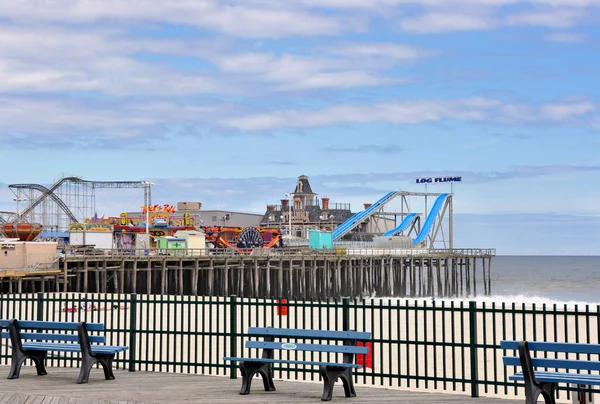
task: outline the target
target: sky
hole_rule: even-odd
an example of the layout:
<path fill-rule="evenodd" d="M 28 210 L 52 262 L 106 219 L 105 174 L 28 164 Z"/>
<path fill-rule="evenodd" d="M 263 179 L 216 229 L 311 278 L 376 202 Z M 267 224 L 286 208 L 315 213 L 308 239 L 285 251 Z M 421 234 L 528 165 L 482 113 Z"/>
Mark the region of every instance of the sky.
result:
<path fill-rule="evenodd" d="M 600 255 L 600 0 L 84 0 L 2 0 L 0 10 L 0 211 L 16 211 L 9 183 L 52 184 L 65 175 L 100 181 L 153 181 L 153 202 L 202 201 L 203 208 L 264 213 L 267 204 L 277 204 L 294 188 L 298 175 L 307 175 L 315 192 L 336 202 L 350 203 L 353 213 L 392 190 L 423 192 L 425 186 L 414 183 L 418 177 L 461 176 L 464 181 L 453 186 L 454 246 L 468 248 L 497 248 L 497 254 Z M 143 205 L 143 191 L 110 190 L 96 195 L 97 213 L 111 217 Z M 428 192 L 450 192 L 448 184 L 428 186 Z"/>

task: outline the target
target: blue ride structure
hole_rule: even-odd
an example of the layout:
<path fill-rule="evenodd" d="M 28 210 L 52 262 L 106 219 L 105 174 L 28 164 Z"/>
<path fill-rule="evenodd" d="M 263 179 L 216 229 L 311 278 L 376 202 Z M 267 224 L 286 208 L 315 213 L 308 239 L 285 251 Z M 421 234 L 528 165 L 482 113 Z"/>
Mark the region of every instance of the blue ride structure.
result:
<path fill-rule="evenodd" d="M 362 211 L 355 214 L 341 224 L 333 230 L 332 236 L 334 241 L 342 237 L 351 231 L 361 223 L 365 219 L 372 215 L 380 208 L 399 195 L 399 191 L 392 191 L 387 194 L 376 202 L 366 209 Z"/>
<path fill-rule="evenodd" d="M 409 213 L 405 218 L 400 224 L 399 226 L 384 233 L 383 236 L 392 236 L 397 234 L 409 227 L 418 216 L 418 214 L 414 213 Z"/>
<path fill-rule="evenodd" d="M 416 245 L 424 241 L 427 236 L 431 230 L 436 220 L 441 209 L 449 195 L 450 194 L 444 193 L 438 196 L 431 209 L 420 232 L 417 236 L 412 243 Z"/>

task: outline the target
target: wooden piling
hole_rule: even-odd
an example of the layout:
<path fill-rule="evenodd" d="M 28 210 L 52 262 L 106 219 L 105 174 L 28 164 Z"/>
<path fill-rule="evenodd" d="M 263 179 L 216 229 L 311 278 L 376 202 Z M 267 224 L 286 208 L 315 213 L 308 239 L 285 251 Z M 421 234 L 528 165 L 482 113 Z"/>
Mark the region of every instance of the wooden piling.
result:
<path fill-rule="evenodd" d="M 69 257 L 59 262 L 55 274 L 41 274 L 37 277 L 3 278 L 0 288 L 4 293 L 21 289 L 25 292 L 45 291 L 51 289 L 64 290 L 65 279 L 70 292 L 102 293 L 107 292 L 149 294 L 153 293 L 187 295 L 225 296 L 233 294 L 246 297 L 301 298 L 326 298 L 378 296 L 403 297 L 475 297 L 483 290 L 483 295 L 490 295 L 492 288 L 492 255 L 479 253 L 469 254 L 449 253 L 445 255 L 437 254 L 365 256 L 329 253 L 325 252 L 287 255 L 284 250 L 276 255 L 240 256 L 221 257 L 217 256 L 132 256 L 111 258 L 106 256 L 95 256 Z"/>

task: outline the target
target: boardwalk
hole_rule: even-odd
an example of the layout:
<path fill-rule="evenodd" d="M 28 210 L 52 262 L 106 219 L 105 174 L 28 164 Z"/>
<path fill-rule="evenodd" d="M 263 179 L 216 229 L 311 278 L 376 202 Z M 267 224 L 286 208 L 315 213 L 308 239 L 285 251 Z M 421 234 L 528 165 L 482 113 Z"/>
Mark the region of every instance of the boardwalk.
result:
<path fill-rule="evenodd" d="M 246 397 L 238 395 L 241 379 L 233 380 L 223 377 L 144 372 L 115 371 L 116 381 L 104 381 L 102 370 L 98 369 L 93 371 L 89 383 L 85 385 L 75 384 L 79 369 L 71 368 L 48 368 L 49 374 L 43 377 L 36 376 L 33 367 L 25 366 L 21 376 L 18 380 L 7 380 L 8 368 L 3 366 L 0 370 L 0 404 L 86 404 L 173 403 L 284 403 L 288 404 L 321 402 L 322 384 L 314 383 L 276 381 L 277 391 L 268 393 L 261 391 L 262 383 L 258 378 L 254 383 L 252 393 Z M 516 400 L 485 398 L 472 399 L 466 394 L 416 393 L 383 388 L 373 388 L 357 387 L 357 398 L 350 399 L 344 398 L 342 384 L 336 385 L 332 402 L 353 404 L 366 403 L 398 403 L 402 404 L 425 403 L 521 404 L 524 400 Z"/>

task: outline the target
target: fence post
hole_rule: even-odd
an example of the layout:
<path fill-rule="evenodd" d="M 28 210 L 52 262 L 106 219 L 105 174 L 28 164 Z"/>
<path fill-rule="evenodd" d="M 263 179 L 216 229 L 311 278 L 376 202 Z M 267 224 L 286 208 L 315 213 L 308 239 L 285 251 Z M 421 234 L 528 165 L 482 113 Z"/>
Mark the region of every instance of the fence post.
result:
<path fill-rule="evenodd" d="M 39 292 L 37 293 L 36 304 L 36 320 L 41 321 L 43 320 L 43 297 L 44 293 L 43 292 Z"/>
<path fill-rule="evenodd" d="M 236 305 L 237 298 L 235 294 L 230 297 L 230 334 L 230 357 L 237 357 L 237 303 Z M 237 379 L 237 370 L 236 372 L 237 362 L 235 361 L 231 361 L 230 370 L 230 379 Z"/>
<path fill-rule="evenodd" d="M 476 301 L 469 301 L 469 318 L 470 336 L 469 341 L 470 347 L 470 356 L 471 378 L 471 397 L 479 397 L 478 388 L 478 371 L 477 348 L 477 320 Z"/>
<path fill-rule="evenodd" d="M 343 331 L 348 331 L 350 328 L 350 317 L 349 302 L 350 298 L 348 297 L 343 297 L 342 300 L 342 325 Z"/>
<path fill-rule="evenodd" d="M 136 338 L 137 331 L 136 327 L 137 321 L 137 294 L 133 292 L 130 296 L 130 310 L 129 308 L 130 316 L 130 325 L 129 330 L 130 334 L 129 343 L 129 371 L 134 373 L 135 369 Z"/>

